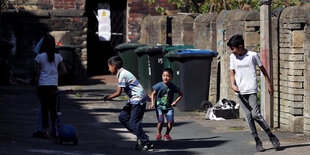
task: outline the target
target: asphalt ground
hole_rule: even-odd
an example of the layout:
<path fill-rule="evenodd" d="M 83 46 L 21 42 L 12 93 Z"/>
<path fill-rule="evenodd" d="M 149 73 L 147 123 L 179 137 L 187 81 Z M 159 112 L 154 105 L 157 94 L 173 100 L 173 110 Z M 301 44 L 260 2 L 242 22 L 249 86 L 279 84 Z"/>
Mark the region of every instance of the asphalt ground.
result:
<path fill-rule="evenodd" d="M 309 136 L 299 133 L 294 133 L 282 131 L 278 129 L 273 130 L 280 140 L 282 146 L 277 150 L 273 150 L 266 134 L 260 131 L 259 134 L 266 150 L 263 152 L 256 152 L 254 141 L 247 128 L 245 122 L 241 119 L 230 119 L 222 121 L 212 121 L 204 119 L 205 112 L 191 111 L 180 111 L 176 106 L 175 111 L 175 123 L 171 133 L 172 141 L 167 142 L 163 141 L 155 141 L 157 123 L 154 110 L 146 110 L 142 126 L 156 148 L 153 151 L 141 152 L 133 150 L 136 142 L 135 136 L 126 131 L 118 121 L 118 115 L 126 101 L 125 94 L 112 101 L 105 102 L 102 100 L 104 95 L 113 93 L 117 88 L 115 76 L 98 76 L 96 77 L 89 77 L 82 80 L 77 85 L 61 86 L 58 89 L 73 89 L 73 93 L 68 93 L 61 96 L 61 105 L 60 110 L 62 113 L 61 118 L 64 123 L 74 125 L 79 133 L 79 144 L 75 146 L 71 143 L 57 144 L 54 140 L 50 140 L 35 138 L 32 135 L 35 125 L 36 113 L 38 109 L 38 100 L 35 86 L 17 83 L 12 83 L 7 86 L 0 86 L 0 155 L 13 154 L 37 155 L 36 154 L 92 155 L 135 154 L 193 154 L 228 155 L 236 154 L 241 155 L 264 154 L 271 155 L 275 154 L 284 155 L 309 155 L 310 143 Z"/>

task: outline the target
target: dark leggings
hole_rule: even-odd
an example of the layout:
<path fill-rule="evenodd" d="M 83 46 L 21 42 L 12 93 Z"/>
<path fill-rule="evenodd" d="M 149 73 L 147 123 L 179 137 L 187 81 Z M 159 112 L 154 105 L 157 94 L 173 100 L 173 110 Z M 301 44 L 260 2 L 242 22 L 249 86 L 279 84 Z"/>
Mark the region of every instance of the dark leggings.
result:
<path fill-rule="evenodd" d="M 38 93 L 42 106 L 42 115 L 44 128 L 46 129 L 49 127 L 48 112 L 50 112 L 51 119 L 52 125 L 52 127 L 53 131 L 55 127 L 56 115 L 56 103 L 57 97 L 56 93 L 52 93 L 56 91 L 57 91 L 57 86 L 39 86 L 38 89 Z"/>

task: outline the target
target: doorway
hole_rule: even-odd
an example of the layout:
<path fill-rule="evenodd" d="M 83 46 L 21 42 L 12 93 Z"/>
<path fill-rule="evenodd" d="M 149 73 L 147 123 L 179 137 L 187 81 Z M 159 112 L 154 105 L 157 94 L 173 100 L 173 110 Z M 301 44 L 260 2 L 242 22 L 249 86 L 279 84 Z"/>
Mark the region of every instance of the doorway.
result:
<path fill-rule="evenodd" d="M 105 75 L 110 74 L 108 70 L 107 64 L 107 60 L 112 56 L 116 55 L 115 46 L 124 42 L 126 37 L 126 14 L 127 0 L 86 0 L 86 3 L 85 7 L 86 11 L 85 12 L 88 18 L 87 42 L 87 73 L 93 75 Z M 102 7 L 108 4 L 110 8 L 111 32 L 111 39 L 108 41 L 100 41 L 98 35 L 98 21 L 96 17 L 96 13 L 98 9 L 102 9 Z"/>

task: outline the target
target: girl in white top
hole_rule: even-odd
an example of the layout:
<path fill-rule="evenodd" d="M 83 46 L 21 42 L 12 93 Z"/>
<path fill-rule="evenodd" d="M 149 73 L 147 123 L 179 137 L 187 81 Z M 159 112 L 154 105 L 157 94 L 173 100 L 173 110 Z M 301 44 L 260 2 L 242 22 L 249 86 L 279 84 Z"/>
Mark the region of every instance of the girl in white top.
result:
<path fill-rule="evenodd" d="M 43 125 L 47 132 L 49 125 L 48 116 L 48 112 L 50 112 L 51 119 L 52 125 L 52 136 L 55 136 L 55 132 L 56 110 L 56 94 L 54 93 L 57 89 L 58 83 L 58 65 L 60 65 L 61 72 L 59 73 L 65 74 L 67 72 L 62 58 L 60 54 L 56 53 L 55 45 L 55 41 L 54 37 L 50 35 L 46 35 L 43 39 L 42 45 L 40 49 L 41 53 L 37 55 L 35 59 L 36 65 L 36 82 L 38 85 L 38 93 L 42 106 L 42 111 Z"/>

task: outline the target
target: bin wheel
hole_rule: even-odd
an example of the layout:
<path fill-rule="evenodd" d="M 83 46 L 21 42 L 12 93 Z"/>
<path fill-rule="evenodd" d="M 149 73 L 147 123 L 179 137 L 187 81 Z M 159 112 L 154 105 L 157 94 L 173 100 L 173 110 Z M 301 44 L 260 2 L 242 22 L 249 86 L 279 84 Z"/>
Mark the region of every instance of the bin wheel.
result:
<path fill-rule="evenodd" d="M 78 143 L 78 139 L 74 139 L 73 141 L 73 145 L 77 145 Z"/>
<path fill-rule="evenodd" d="M 202 101 L 200 108 L 201 110 L 205 110 L 206 112 L 210 107 L 211 109 L 212 105 L 209 101 L 205 100 L 206 101 Z"/>

